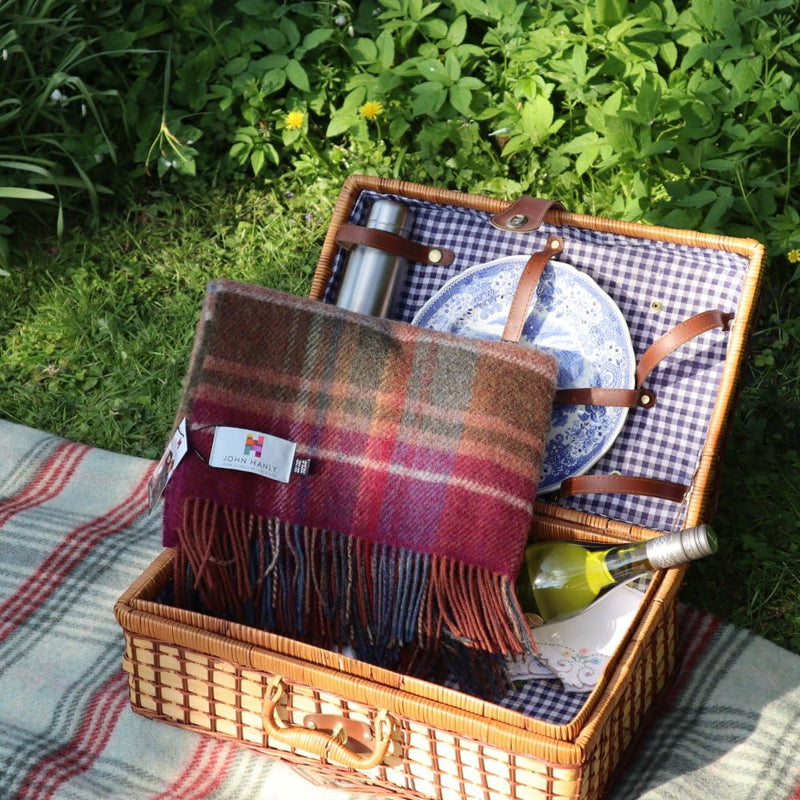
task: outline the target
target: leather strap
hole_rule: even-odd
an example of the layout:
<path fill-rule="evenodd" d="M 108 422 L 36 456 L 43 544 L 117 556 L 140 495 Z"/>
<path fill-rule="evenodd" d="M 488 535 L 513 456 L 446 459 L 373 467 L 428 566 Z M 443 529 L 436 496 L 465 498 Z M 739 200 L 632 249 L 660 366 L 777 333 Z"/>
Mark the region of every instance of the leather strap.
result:
<path fill-rule="evenodd" d="M 504 210 L 493 216 L 490 220 L 493 226 L 502 230 L 523 233 L 535 231 L 539 228 L 550 209 L 565 210 L 561 202 L 539 198 L 521 197 L 510 205 Z"/>
<path fill-rule="evenodd" d="M 329 714 L 306 714 L 303 720 L 303 727 L 313 730 L 321 730 L 339 738 L 342 744 L 346 744 L 352 749 L 363 752 L 371 752 L 371 746 L 375 738 L 371 726 L 367 723 L 337 715 Z M 354 742 L 357 746 L 353 747 Z"/>
<path fill-rule="evenodd" d="M 601 405 L 612 407 L 625 407 L 629 408 L 640 407 L 646 408 L 655 404 L 657 397 L 655 393 L 650 390 L 642 388 L 624 389 L 598 387 L 563 388 L 556 391 L 555 402 L 568 404 Z"/>
<path fill-rule="evenodd" d="M 563 481 L 559 489 L 559 498 L 571 495 L 593 493 L 609 493 L 643 495 L 657 497 L 679 503 L 683 502 L 690 486 L 658 479 L 634 476 L 612 475 L 584 475 L 570 478 Z"/>
<path fill-rule="evenodd" d="M 563 250 L 564 240 L 558 236 L 549 236 L 544 249 L 532 255 L 524 267 L 513 296 L 507 320 L 501 338 L 504 342 L 519 342 L 528 312 L 536 287 L 545 267 L 550 259 Z"/>
<path fill-rule="evenodd" d="M 653 370 L 668 356 L 685 343 L 714 328 L 728 330 L 735 315 L 715 309 L 711 309 L 688 318 L 671 329 L 652 344 L 645 352 L 639 362 L 636 372 L 636 385 L 634 389 L 590 388 L 561 389 L 556 392 L 555 402 L 564 403 L 634 407 L 651 407 L 656 404 L 657 395 L 642 386 Z"/>
<path fill-rule="evenodd" d="M 345 223 L 339 228 L 336 238 L 337 244 L 348 249 L 355 245 L 363 245 L 382 250 L 418 263 L 447 266 L 451 264 L 455 257 L 453 250 L 446 248 L 425 245 L 404 237 L 381 230 Z"/>
<path fill-rule="evenodd" d="M 637 386 L 641 386 L 656 366 L 669 355 L 685 343 L 714 328 L 721 328 L 727 331 L 735 315 L 723 312 L 717 309 L 712 309 L 693 316 L 678 324 L 652 344 L 643 355 L 638 365 L 636 374 Z"/>

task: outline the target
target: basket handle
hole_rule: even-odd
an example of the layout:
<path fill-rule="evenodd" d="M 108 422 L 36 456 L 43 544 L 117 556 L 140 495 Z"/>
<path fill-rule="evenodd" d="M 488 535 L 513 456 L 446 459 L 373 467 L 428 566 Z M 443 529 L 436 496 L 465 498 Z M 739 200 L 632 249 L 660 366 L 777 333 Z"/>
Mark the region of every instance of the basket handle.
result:
<path fill-rule="evenodd" d="M 287 747 L 312 753 L 322 761 L 350 769 L 363 771 L 371 769 L 379 765 L 387 754 L 395 724 L 385 709 L 377 712 L 374 723 L 374 750 L 368 755 L 361 755 L 351 751 L 339 741 L 336 734 L 330 735 L 319 730 L 287 725 L 277 717 L 276 708 L 284 693 L 283 677 L 277 675 L 270 679 L 265 688 L 262 707 L 262 718 L 264 730 L 268 735 Z"/>

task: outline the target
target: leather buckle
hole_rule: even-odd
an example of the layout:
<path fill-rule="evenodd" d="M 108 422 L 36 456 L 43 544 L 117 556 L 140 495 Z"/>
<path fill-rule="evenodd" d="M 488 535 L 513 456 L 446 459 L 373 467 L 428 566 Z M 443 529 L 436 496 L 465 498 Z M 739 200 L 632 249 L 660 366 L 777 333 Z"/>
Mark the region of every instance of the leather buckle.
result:
<path fill-rule="evenodd" d="M 523 197 L 512 203 L 504 210 L 491 217 L 490 222 L 496 228 L 506 231 L 520 233 L 528 233 L 538 230 L 548 212 L 552 209 L 564 211 L 564 205 L 559 201 L 550 200 L 539 198 Z"/>

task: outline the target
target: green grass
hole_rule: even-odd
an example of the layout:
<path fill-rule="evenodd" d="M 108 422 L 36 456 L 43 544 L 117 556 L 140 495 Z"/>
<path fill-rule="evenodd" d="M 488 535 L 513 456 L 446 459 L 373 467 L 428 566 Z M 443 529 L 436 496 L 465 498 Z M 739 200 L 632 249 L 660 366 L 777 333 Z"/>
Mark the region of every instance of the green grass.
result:
<path fill-rule="evenodd" d="M 306 294 L 333 202 L 320 195 L 310 214 L 299 200 L 256 192 L 236 191 L 188 200 L 169 198 L 135 209 L 90 233 L 75 233 L 59 249 L 51 242 L 25 249 L 0 285 L 6 301 L 0 319 L 0 416 L 101 447 L 151 457 L 159 455 L 173 417 L 187 363 L 198 312 L 208 280 L 224 276 Z"/>
<path fill-rule="evenodd" d="M 185 197 L 164 195 L 105 222 L 94 232 L 73 231 L 60 246 L 46 239 L 17 251 L 6 276 L 0 278 L 0 416 L 103 448 L 154 458 L 160 455 L 174 415 L 207 280 L 225 276 L 306 295 L 337 191 L 320 178 L 290 196 L 285 192 L 231 189 Z M 686 600 L 800 653 L 800 462 L 797 421 L 800 416 L 800 361 L 796 352 L 800 331 L 800 295 L 796 281 L 766 289 L 761 321 L 755 333 L 746 378 L 725 455 L 717 525 L 722 544 L 719 555 L 692 566 L 682 596 Z"/>

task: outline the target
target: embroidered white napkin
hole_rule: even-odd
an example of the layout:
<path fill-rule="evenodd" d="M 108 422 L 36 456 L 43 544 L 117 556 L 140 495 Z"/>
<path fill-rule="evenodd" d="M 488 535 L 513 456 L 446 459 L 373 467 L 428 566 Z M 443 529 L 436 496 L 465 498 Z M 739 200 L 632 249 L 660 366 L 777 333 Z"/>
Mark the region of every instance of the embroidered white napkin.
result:
<path fill-rule="evenodd" d="M 643 592 L 626 584 L 613 588 L 580 613 L 568 618 L 551 622 L 534 629 L 533 634 L 538 647 L 538 655 L 524 660 L 510 662 L 509 673 L 513 681 L 560 678 L 566 692 L 590 692 L 597 683 L 608 661 L 618 647 L 635 616 L 644 596 Z"/>

